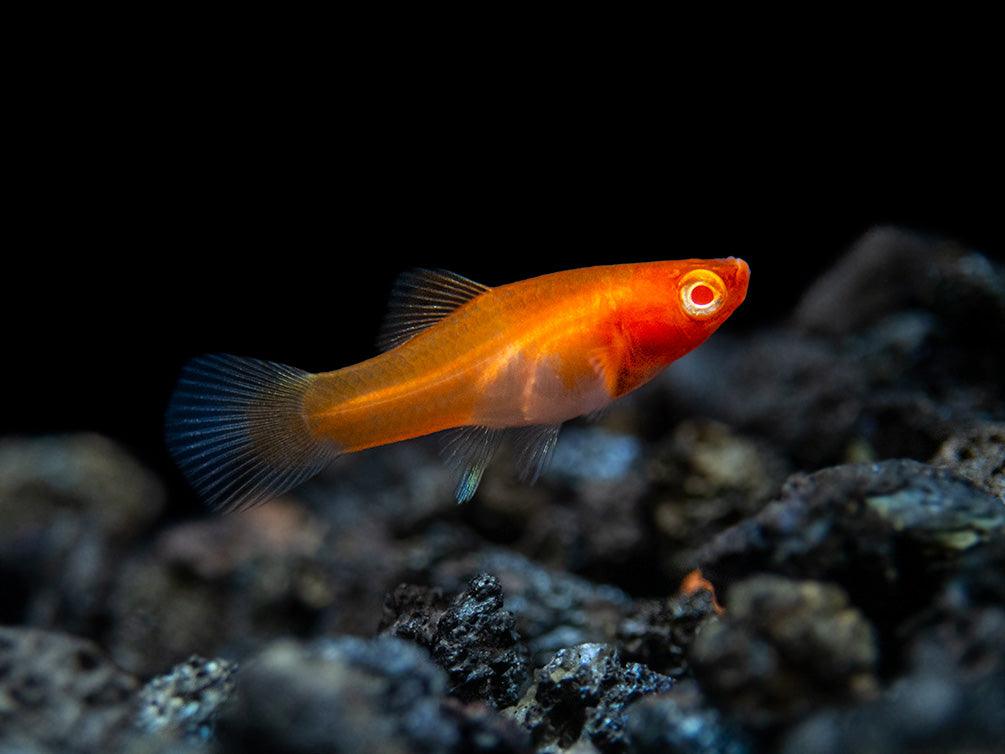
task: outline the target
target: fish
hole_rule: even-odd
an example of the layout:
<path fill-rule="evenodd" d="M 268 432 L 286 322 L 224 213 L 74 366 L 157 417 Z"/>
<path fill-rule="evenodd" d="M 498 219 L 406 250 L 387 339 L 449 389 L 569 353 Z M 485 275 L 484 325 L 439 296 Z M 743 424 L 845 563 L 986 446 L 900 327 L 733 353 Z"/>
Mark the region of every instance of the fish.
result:
<path fill-rule="evenodd" d="M 650 381 L 674 361 L 703 343 L 744 301 L 751 271 L 744 260 L 731 257 L 602 265 L 556 272 L 492 288 L 443 269 L 415 269 L 402 273 L 394 285 L 378 340 L 379 354 L 360 363 L 325 373 L 313 373 L 275 362 L 226 354 L 201 355 L 184 366 L 167 406 L 165 426 L 166 447 L 189 484 L 212 507 L 223 512 L 239 511 L 275 498 L 309 480 L 342 454 L 439 433 L 444 461 L 457 474 L 456 500 L 463 503 L 473 497 L 485 470 L 501 441 L 513 442 L 520 479 L 532 484 L 545 468 L 564 421 L 599 414 L 612 402 Z"/>

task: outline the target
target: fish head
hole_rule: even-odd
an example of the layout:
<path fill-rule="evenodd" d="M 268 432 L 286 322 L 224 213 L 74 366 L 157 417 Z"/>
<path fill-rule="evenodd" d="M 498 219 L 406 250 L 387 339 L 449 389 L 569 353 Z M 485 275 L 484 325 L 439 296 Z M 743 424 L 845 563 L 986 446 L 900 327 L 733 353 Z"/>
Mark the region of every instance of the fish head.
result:
<path fill-rule="evenodd" d="M 723 259 L 696 259 L 643 263 L 627 270 L 626 284 L 620 288 L 617 307 L 605 334 L 608 345 L 602 358 L 594 358 L 594 362 L 600 364 L 611 396 L 618 397 L 647 382 L 671 363 L 700 345 L 732 314 L 745 298 L 750 274 L 749 267 L 743 260 L 731 257 Z"/>

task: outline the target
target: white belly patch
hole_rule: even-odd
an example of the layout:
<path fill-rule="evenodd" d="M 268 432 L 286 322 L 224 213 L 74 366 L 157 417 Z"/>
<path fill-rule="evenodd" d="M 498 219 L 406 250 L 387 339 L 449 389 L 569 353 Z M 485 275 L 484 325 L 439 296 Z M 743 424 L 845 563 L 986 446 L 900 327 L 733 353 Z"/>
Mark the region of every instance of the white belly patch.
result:
<path fill-rule="evenodd" d="M 612 401 L 602 376 L 592 371 L 584 375 L 569 388 L 563 378 L 560 358 L 556 356 L 545 358 L 529 358 L 517 352 L 503 362 L 504 366 L 487 373 L 482 380 L 482 401 L 476 405 L 473 418 L 481 425 L 491 427 L 505 427 L 540 424 L 558 424 L 576 417 L 596 411 L 608 405 Z"/>

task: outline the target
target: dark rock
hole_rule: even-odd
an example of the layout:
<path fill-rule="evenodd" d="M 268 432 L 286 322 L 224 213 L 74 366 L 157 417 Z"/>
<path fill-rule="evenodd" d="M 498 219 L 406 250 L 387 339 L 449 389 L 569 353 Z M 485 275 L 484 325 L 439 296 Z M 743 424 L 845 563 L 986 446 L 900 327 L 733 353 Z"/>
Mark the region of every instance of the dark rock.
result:
<path fill-rule="evenodd" d="M 508 706 L 518 699 L 528 679 L 527 649 L 520 641 L 512 614 L 503 609 L 502 587 L 496 578 L 487 574 L 482 574 L 473 578 L 467 591 L 456 597 L 437 623 L 437 630 L 432 652 L 434 659 L 447 670 L 452 685 L 451 693 L 466 701 L 482 699 L 499 708 Z"/>
<path fill-rule="evenodd" d="M 875 674 L 877 653 L 872 627 L 857 609 L 850 605 L 843 590 L 832 584 L 761 575 L 737 583 L 729 594 L 724 615 L 706 624 L 693 643 L 689 659 L 697 681 L 716 704 L 751 727 L 762 728 L 787 723 L 828 704 L 864 700 L 875 694 L 878 684 Z"/>
<path fill-rule="evenodd" d="M 64 752 L 68 754 L 88 754 L 101 751 L 117 751 L 125 733 L 131 729 L 133 711 L 132 700 L 138 686 L 135 678 L 116 667 L 94 643 L 59 633 L 33 629 L 0 627 L 0 752 Z"/>
<path fill-rule="evenodd" d="M 245 564 L 270 556 L 299 555 L 314 558 L 324 549 L 328 527 L 302 505 L 287 499 L 279 499 L 268 505 L 254 508 L 239 516 L 222 516 L 183 522 L 163 529 L 156 540 L 157 556 L 167 564 L 207 581 L 231 575 Z"/>
<path fill-rule="evenodd" d="M 599 473 L 593 477 L 587 467 L 577 477 L 561 469 L 570 462 L 561 458 L 562 464 L 553 472 L 548 472 L 533 488 L 514 480 L 504 484 L 494 473 L 476 506 L 464 506 L 463 517 L 486 540 L 512 549 L 550 568 L 574 572 L 590 579 L 616 585 L 620 578 L 631 579 L 631 574 L 652 573 L 652 568 L 639 569 L 634 557 L 651 550 L 646 545 L 649 539 L 641 504 L 648 485 L 643 473 L 628 473 L 638 461 L 634 459 L 617 475 L 607 467 L 619 465 L 609 461 L 594 462 Z M 572 433 L 575 446 L 569 453 L 583 450 L 582 446 L 616 444 L 616 439 L 600 427 L 590 427 Z M 604 442 L 588 440 L 596 435 L 604 438 Z M 499 462 L 499 470 L 506 469 L 505 462 Z"/>
<path fill-rule="evenodd" d="M 445 700 L 448 687 L 447 676 L 420 646 L 387 635 L 370 641 L 349 637 L 303 643 L 281 640 L 246 661 L 235 678 L 234 702 L 226 707 L 217 726 L 225 752 L 307 752 L 330 751 L 366 754 L 373 752 L 431 754 L 457 754 L 482 751 L 504 754 L 526 751 L 525 738 L 517 728 L 487 708 L 467 710 Z"/>
<path fill-rule="evenodd" d="M 519 703 L 506 712 L 531 732 L 537 751 L 543 753 L 558 752 L 580 745 L 591 745 L 601 752 L 627 752 L 624 716 L 625 706 L 643 695 L 668 690 L 673 680 L 636 663 L 622 661 L 614 645 L 586 644 L 561 650 L 547 665 L 535 672 L 533 683 Z"/>
<path fill-rule="evenodd" d="M 145 533 L 164 507 L 164 489 L 158 480 L 118 445 L 97 434 L 81 434 L 38 438 L 9 438 L 0 440 L 0 579 L 6 585 L 0 597 L 0 621 L 26 624 L 41 628 L 57 628 L 95 639 L 105 619 L 104 606 L 126 544 Z"/>
<path fill-rule="evenodd" d="M 469 573 L 488 572 L 498 578 L 505 595 L 504 607 L 515 616 L 517 632 L 530 651 L 533 665 L 539 667 L 545 664 L 559 649 L 585 643 L 608 643 L 614 640 L 619 621 L 632 605 L 632 600 L 623 591 L 605 584 L 598 584 L 562 570 L 548 568 L 521 555 L 496 548 L 484 547 L 472 554 L 441 562 L 433 572 L 433 581 L 448 591 L 460 590 Z"/>
<path fill-rule="evenodd" d="M 156 675 L 199 650 L 218 652 L 226 643 L 230 628 L 228 620 L 230 596 L 226 590 L 226 582 L 207 583 L 171 568 L 153 554 L 145 553 L 130 558 L 124 563 L 107 606 L 110 619 L 106 635 L 114 661 L 134 674 L 146 677 Z"/>
<path fill-rule="evenodd" d="M 861 460 L 903 458 L 928 461 L 941 445 L 953 434 L 977 425 L 979 418 L 972 404 L 957 405 L 934 399 L 923 390 L 902 387 L 891 390 L 877 390 L 871 394 L 862 415 L 860 434 L 850 442 L 857 446 Z"/>
<path fill-rule="evenodd" d="M 866 446 L 869 458 L 909 457 L 926 461 L 953 431 L 980 423 L 982 415 L 1003 410 L 997 379 L 988 378 L 965 391 L 940 349 L 951 344 L 942 342 L 938 320 L 923 313 L 891 316 L 865 332 L 837 339 L 783 327 L 756 332 L 741 344 L 727 340 L 707 350 L 705 345 L 683 369 L 669 373 L 667 387 L 682 410 L 698 411 L 725 422 L 744 435 L 756 437 L 787 453 L 798 468 L 809 469 L 838 464 Z"/>
<path fill-rule="evenodd" d="M 1000 498 L 1005 503 L 1005 423 L 984 423 L 954 434 L 945 441 L 931 461 L 932 465 L 948 467 L 961 476 L 983 487 Z"/>
<path fill-rule="evenodd" d="M 678 583 L 698 566 L 697 548 L 719 531 L 754 514 L 775 496 L 791 470 L 777 450 L 748 436 L 740 435 L 724 424 L 706 419 L 690 419 L 682 422 L 673 429 L 668 439 L 655 447 L 647 468 L 650 484 L 646 502 L 647 514 L 646 527 L 656 535 L 655 550 L 660 553 L 660 573 L 672 583 Z"/>
<path fill-rule="evenodd" d="M 464 704 L 453 698 L 448 698 L 443 702 L 442 712 L 458 729 L 458 744 L 455 750 L 457 754 L 533 754 L 535 751 L 528 732 L 519 726 L 508 716 L 497 712 L 487 705 L 480 703 Z"/>
<path fill-rule="evenodd" d="M 630 743 L 629 750 L 638 754 L 750 754 L 758 750 L 736 723 L 706 704 L 703 695 L 692 679 L 676 683 L 669 691 L 645 696 L 628 706 L 626 712 L 626 727 Z"/>
<path fill-rule="evenodd" d="M 1005 350 L 997 346 L 1005 341 L 1005 270 L 984 256 L 954 242 L 891 228 L 878 228 L 864 235 L 840 261 L 807 289 L 792 318 L 797 329 L 838 337 L 859 336 L 858 349 L 866 358 L 864 370 L 880 383 L 884 364 L 898 363 L 910 368 L 886 370 L 887 377 L 905 377 L 935 397 L 967 384 L 987 393 L 980 401 L 1005 397 L 1000 377 L 1005 366 Z"/>
<path fill-rule="evenodd" d="M 815 468 L 842 460 L 849 443 L 858 435 L 870 381 L 857 362 L 841 353 L 839 345 L 825 338 L 776 328 L 758 331 L 741 341 L 717 336 L 676 364 L 662 382 L 673 411 L 686 416 L 696 413 L 727 423 L 743 435 L 757 437 L 785 451 L 799 468 Z"/>
<path fill-rule="evenodd" d="M 415 641 L 428 649 L 435 661 L 447 671 L 450 682 L 450 693 L 463 701 L 483 700 L 497 708 L 509 706 L 518 699 L 529 678 L 528 652 L 517 634 L 513 614 L 503 609 L 503 588 L 494 576 L 482 573 L 472 578 L 466 590 L 446 604 L 438 590 L 423 590 L 407 586 L 399 587 L 387 600 L 381 632 Z"/>
<path fill-rule="evenodd" d="M 1000 751 L 1005 735 L 1005 657 L 1005 538 L 967 551 L 958 572 L 920 619 L 903 628 L 908 657 L 906 671 L 892 682 L 875 700 L 852 709 L 823 709 L 787 733 L 780 750 L 787 754 L 838 754 L 851 751 L 880 751 L 892 754 L 909 754 L 920 751 L 946 751 L 985 752 Z"/>
<path fill-rule="evenodd" d="M 621 435 L 602 427 L 572 427 L 573 457 L 598 456 L 575 476 L 568 457 L 556 459 L 557 469 L 549 472 L 536 488 L 491 483 L 463 518 L 485 537 L 494 540 L 504 531 L 504 545 L 554 572 L 572 572 L 590 582 L 631 588 L 634 594 L 661 595 L 695 568 L 695 542 L 758 510 L 777 490 L 790 468 L 781 455 L 766 444 L 737 434 L 721 423 L 698 419 L 680 423 L 670 439 L 654 447 L 642 443 L 626 444 Z M 564 430 L 556 454 L 561 450 Z"/>
<path fill-rule="evenodd" d="M 623 657 L 628 660 L 638 662 L 665 675 L 677 678 L 687 670 L 687 653 L 698 631 L 708 618 L 715 615 L 713 595 L 708 590 L 703 589 L 658 600 L 640 600 L 619 625 L 617 636 Z"/>
<path fill-rule="evenodd" d="M 885 641 L 897 641 L 893 633 L 902 619 L 922 606 L 968 548 L 1005 534 L 1005 509 L 998 498 L 948 471 L 910 460 L 893 460 L 875 464 L 849 464 L 789 478 L 780 497 L 751 519 L 721 533 L 701 550 L 701 569 L 723 594 L 734 580 L 759 571 L 835 582 L 843 587 L 879 628 Z"/>
<path fill-rule="evenodd" d="M 216 718 L 222 705 L 229 700 L 233 690 L 233 676 L 238 666 L 224 659 L 207 660 L 194 655 L 183 663 L 178 664 L 167 673 L 148 681 L 138 693 L 136 723 L 142 731 L 162 737 L 171 737 L 194 744 L 203 743 L 212 737 Z"/>
<path fill-rule="evenodd" d="M 574 484 L 587 484 L 600 480 L 623 480 L 629 475 L 640 471 L 644 445 L 631 433 L 608 430 L 601 426 L 582 427 L 573 425 L 563 428 L 560 442 L 554 450 L 554 457 L 544 475 L 552 479 L 563 479 Z"/>
<path fill-rule="evenodd" d="M 956 243 L 891 227 L 880 227 L 870 231 L 860 238 L 837 263 L 806 289 L 793 315 L 795 323 L 803 329 L 835 335 L 858 332 L 892 313 L 908 310 L 926 309 L 937 311 L 949 321 L 968 320 L 972 322 L 976 313 L 984 313 L 984 319 L 1005 315 L 1005 290 L 999 273 L 986 257 L 966 249 Z"/>
<path fill-rule="evenodd" d="M 442 589 L 409 584 L 401 584 L 386 596 L 382 619 L 378 631 L 419 644 L 429 650 L 435 640 L 438 622 L 450 603 Z"/>
<path fill-rule="evenodd" d="M 299 503 L 283 499 L 233 516 L 215 517 L 165 526 L 152 547 L 134 553 L 124 562 L 107 605 L 109 621 L 107 633 L 115 660 L 131 671 L 143 675 L 153 675 L 195 653 L 210 652 L 232 656 L 254 652 L 278 636 L 309 636 L 350 627 L 358 634 L 371 634 L 376 620 L 375 612 L 364 616 L 345 608 L 377 593 L 374 583 L 383 573 L 379 565 L 355 582 L 348 574 L 363 570 L 363 559 L 383 550 L 377 546 L 365 554 L 347 546 L 338 549 L 328 526 Z M 358 541 L 374 544 L 363 532 Z"/>
<path fill-rule="evenodd" d="M 925 261 L 930 255 L 930 243 L 916 234 L 905 233 L 895 228 L 877 228 L 864 235 L 847 251 L 839 261 L 806 289 L 793 315 L 795 322 L 803 329 L 837 335 L 859 331 L 887 314 L 916 306 L 916 291 L 925 287 L 931 274 Z"/>
<path fill-rule="evenodd" d="M 442 718 L 439 709 L 446 686 L 445 676 L 418 647 L 387 637 L 373 642 L 349 638 L 303 644 L 287 640 L 279 640 L 246 661 L 236 679 L 235 702 L 224 711 L 219 724 L 220 736 L 232 750 L 310 752 L 327 750 L 351 752 L 393 751 L 449 752 L 456 743 L 456 731 Z"/>
<path fill-rule="evenodd" d="M 85 515 L 104 537 L 117 543 L 144 532 L 163 509 L 166 494 L 159 480 L 122 447 L 102 435 L 90 433 L 34 438 L 6 438 L 0 441 L 0 509 L 3 513 L 5 525 L 0 529 L 8 538 L 20 533 L 25 537 L 33 529 L 46 526 L 62 514 Z"/>

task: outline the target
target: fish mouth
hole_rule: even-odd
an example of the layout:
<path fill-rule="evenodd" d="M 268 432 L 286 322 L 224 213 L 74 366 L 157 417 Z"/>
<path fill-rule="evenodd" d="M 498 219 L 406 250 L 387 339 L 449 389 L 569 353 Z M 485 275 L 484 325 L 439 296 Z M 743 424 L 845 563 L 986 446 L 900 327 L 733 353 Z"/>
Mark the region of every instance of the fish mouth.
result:
<path fill-rule="evenodd" d="M 749 266 L 743 259 L 731 256 L 721 261 L 728 263 L 733 262 L 733 268 L 732 272 L 727 274 L 729 279 L 728 284 L 731 296 L 735 297 L 736 305 L 742 303 L 746 296 L 750 275 L 750 270 Z"/>

